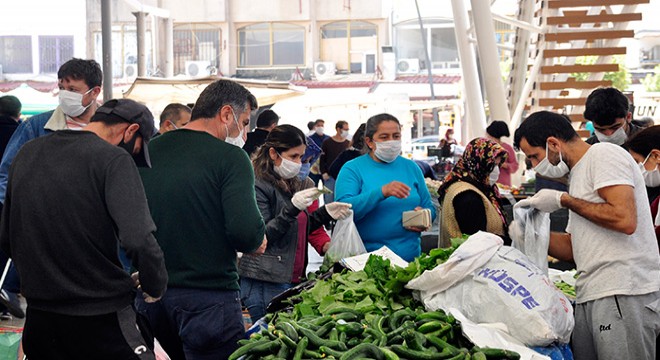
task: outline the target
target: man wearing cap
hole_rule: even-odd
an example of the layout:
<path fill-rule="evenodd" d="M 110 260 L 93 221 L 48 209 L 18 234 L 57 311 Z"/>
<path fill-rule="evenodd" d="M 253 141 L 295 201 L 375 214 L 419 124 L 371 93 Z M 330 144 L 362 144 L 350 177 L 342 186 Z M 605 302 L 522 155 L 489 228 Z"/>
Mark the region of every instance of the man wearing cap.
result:
<path fill-rule="evenodd" d="M 136 316 L 132 306 L 135 285 L 139 285 L 146 301 L 153 302 L 162 296 L 166 288 L 167 276 L 162 252 L 154 237 L 155 226 L 151 218 L 136 163 L 149 167 L 147 144 L 155 132 L 152 115 L 146 107 L 128 99 L 109 101 L 99 108 L 83 131 L 63 130 L 35 139 L 24 145 L 14 160 L 11 168 L 0 228 L 0 246 L 14 261 L 20 275 L 22 293 L 27 301 L 27 314 L 23 337 L 23 348 L 29 359 L 155 359 L 136 326 Z M 140 272 L 133 277 L 123 270 L 118 257 L 118 244 L 124 248 L 133 265 Z"/>
<path fill-rule="evenodd" d="M 169 279 L 167 292 L 160 302 L 152 304 L 136 299 L 136 311 L 148 318 L 156 338 L 173 360 L 226 359 L 237 347 L 237 341 L 245 336 L 240 302 L 237 263 L 237 251 L 247 256 L 261 256 L 249 253 L 264 252 L 266 244 L 264 240 L 265 225 L 256 203 L 253 169 L 246 153 L 238 146 L 251 113 L 258 106 L 255 97 L 241 85 L 231 80 L 221 79 L 206 87 L 193 107 L 191 121 L 181 129 L 165 133 L 154 140 L 149 146 L 152 168 L 140 171 L 154 221 L 157 227 L 156 238 L 164 252 Z"/>

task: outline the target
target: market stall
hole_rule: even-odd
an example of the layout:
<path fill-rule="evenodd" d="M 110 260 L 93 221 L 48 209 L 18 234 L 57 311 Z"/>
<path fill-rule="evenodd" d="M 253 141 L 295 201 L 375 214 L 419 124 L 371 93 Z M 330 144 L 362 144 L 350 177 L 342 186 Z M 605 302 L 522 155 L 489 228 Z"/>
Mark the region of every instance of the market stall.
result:
<path fill-rule="evenodd" d="M 547 276 L 519 251 L 502 245 L 501 238 L 481 232 L 468 238 L 454 239 L 450 248 L 432 250 L 407 264 L 385 247 L 373 253 L 343 259 L 331 269 L 277 297 L 269 306 L 269 314 L 254 325 L 230 359 L 291 359 L 314 358 L 355 359 L 359 358 L 394 359 L 572 359 L 567 342 L 573 327 L 573 317 L 570 300 L 549 281 Z"/>

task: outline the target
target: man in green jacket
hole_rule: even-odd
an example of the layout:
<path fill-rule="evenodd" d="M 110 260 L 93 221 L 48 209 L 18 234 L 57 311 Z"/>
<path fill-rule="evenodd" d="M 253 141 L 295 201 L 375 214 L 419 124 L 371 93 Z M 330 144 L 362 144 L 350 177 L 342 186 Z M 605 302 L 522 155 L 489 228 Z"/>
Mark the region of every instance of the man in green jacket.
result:
<path fill-rule="evenodd" d="M 237 251 L 253 256 L 265 250 L 264 223 L 256 203 L 253 171 L 246 153 L 239 147 L 230 144 L 241 145 L 251 111 L 257 108 L 256 98 L 241 85 L 229 80 L 218 80 L 203 91 L 194 105 L 190 122 L 181 129 L 163 134 L 149 144 L 152 168 L 141 172 L 152 216 L 157 226 L 156 237 L 164 253 L 169 277 L 168 291 L 159 303 L 150 304 L 138 299 L 136 306 L 139 312 L 148 318 L 155 336 L 172 359 L 224 359 L 237 348 L 237 341 L 244 336 L 237 269 Z"/>

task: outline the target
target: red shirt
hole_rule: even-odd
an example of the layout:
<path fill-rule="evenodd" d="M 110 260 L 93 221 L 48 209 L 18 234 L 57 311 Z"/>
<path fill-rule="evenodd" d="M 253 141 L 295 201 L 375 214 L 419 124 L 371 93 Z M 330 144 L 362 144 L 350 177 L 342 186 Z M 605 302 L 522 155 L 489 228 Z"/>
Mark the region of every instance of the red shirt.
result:
<path fill-rule="evenodd" d="M 330 237 L 322 226 L 307 234 L 308 216 L 305 211 L 301 211 L 298 215 L 297 219 L 298 225 L 298 243 L 295 258 L 291 283 L 299 283 L 305 275 L 305 271 L 307 254 L 307 242 L 309 242 L 320 255 L 323 255 L 323 246 L 330 241 Z M 307 208 L 307 212 L 312 213 L 318 209 L 318 200 L 316 200 Z"/>

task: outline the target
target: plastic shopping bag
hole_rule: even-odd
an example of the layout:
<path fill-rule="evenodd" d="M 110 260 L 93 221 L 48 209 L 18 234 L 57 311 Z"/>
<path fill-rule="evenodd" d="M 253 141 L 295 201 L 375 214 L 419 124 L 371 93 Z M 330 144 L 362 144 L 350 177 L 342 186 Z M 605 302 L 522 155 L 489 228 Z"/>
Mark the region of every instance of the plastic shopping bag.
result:
<path fill-rule="evenodd" d="M 550 235 L 550 214 L 533 208 L 518 207 L 514 207 L 513 214 L 515 224 L 522 227 L 523 239 L 513 239 L 512 246 L 519 250 L 529 258 L 544 274 L 548 275 L 548 251 Z"/>
<path fill-rule="evenodd" d="M 353 221 L 353 211 L 350 211 L 350 215 L 344 219 L 338 220 L 331 235 L 331 241 L 330 245 L 325 256 L 326 260 L 332 263 L 338 262 L 342 258 L 354 256 L 366 253 L 366 249 L 355 225 Z"/>
<path fill-rule="evenodd" d="M 0 360 L 14 360 L 18 358 L 18 351 L 20 346 L 20 342 L 22 335 L 20 331 L 6 330 L 3 329 L 0 333 Z"/>
<path fill-rule="evenodd" d="M 502 323 L 506 325 L 510 335 L 528 346 L 545 346 L 554 342 L 567 343 L 574 326 L 573 310 L 570 302 L 562 292 L 558 290 L 545 274 L 523 254 L 512 247 L 502 246 L 487 263 L 445 291 L 427 295 L 421 299 L 427 310 L 456 308 L 472 321 L 479 323 Z"/>

